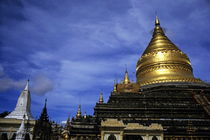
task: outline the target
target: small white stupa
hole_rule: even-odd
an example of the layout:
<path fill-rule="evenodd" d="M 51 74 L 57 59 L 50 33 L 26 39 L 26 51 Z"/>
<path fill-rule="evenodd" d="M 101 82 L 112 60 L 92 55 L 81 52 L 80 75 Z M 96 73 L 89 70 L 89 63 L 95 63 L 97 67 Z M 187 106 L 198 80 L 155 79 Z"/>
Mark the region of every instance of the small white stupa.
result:
<path fill-rule="evenodd" d="M 34 118 L 32 117 L 30 109 L 31 103 L 30 93 L 29 88 L 29 79 L 26 84 L 25 88 L 22 92 L 18 99 L 15 109 L 10 114 L 5 117 L 6 118 L 12 118 L 19 119 L 23 119 L 24 114 L 25 115 L 25 119 L 30 120 L 34 120 Z"/>
<path fill-rule="evenodd" d="M 16 133 L 16 137 L 15 140 L 24 140 L 25 138 L 26 133 L 25 124 L 25 116 L 24 114 L 23 119 L 21 123 L 21 126 L 20 127 Z"/>

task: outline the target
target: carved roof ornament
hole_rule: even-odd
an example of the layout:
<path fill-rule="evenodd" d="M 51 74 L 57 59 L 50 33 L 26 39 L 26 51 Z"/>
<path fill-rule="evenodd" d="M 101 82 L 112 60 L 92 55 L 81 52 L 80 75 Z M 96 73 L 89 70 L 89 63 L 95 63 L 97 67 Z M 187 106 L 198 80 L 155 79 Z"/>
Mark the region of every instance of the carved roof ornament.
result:
<path fill-rule="evenodd" d="M 158 83 L 175 82 L 203 82 L 199 79 L 194 78 L 193 71 L 192 66 L 191 68 L 191 63 L 187 55 L 183 52 L 172 42 L 169 39 L 165 34 L 163 30 L 160 25 L 160 21 L 158 17 L 156 15 L 155 23 L 155 27 L 153 33 L 153 35 L 151 40 L 140 59 L 138 60 L 136 68 L 136 73 L 137 83 L 141 85 L 141 86 L 146 85 Z"/>
<path fill-rule="evenodd" d="M 151 129 L 159 130 L 163 130 L 163 128 L 161 124 L 153 123 L 148 127 Z"/>
<path fill-rule="evenodd" d="M 142 125 L 141 125 L 138 123 L 129 123 L 127 124 L 125 129 L 145 129 L 146 127 Z"/>
<path fill-rule="evenodd" d="M 107 127 L 125 127 L 124 123 L 121 121 L 116 120 L 118 119 L 108 119 L 104 121 L 102 119 L 101 125 L 102 127 L 106 126 Z"/>
<path fill-rule="evenodd" d="M 163 131 L 163 128 L 161 124 L 153 123 L 151 125 L 147 126 L 142 125 L 138 123 L 132 123 L 124 124 L 122 120 L 112 119 L 108 119 L 106 120 L 101 122 L 101 126 L 104 127 L 124 127 L 125 130 L 135 130 L 133 129 L 138 130 L 158 130 Z"/>

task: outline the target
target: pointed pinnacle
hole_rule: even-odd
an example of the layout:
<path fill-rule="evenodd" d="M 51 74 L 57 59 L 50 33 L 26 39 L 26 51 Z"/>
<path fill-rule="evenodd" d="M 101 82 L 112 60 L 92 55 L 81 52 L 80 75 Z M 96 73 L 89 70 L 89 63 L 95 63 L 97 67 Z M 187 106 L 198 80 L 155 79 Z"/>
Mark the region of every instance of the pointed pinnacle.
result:
<path fill-rule="evenodd" d="M 28 79 L 25 87 L 24 90 L 29 90 L 29 79 Z"/>
<path fill-rule="evenodd" d="M 123 83 L 125 84 L 129 84 L 130 82 L 127 69 L 126 68 L 124 79 Z"/>
<path fill-rule="evenodd" d="M 160 25 L 160 21 L 158 17 L 159 16 L 156 16 L 155 23 L 156 27 L 158 25 Z"/>

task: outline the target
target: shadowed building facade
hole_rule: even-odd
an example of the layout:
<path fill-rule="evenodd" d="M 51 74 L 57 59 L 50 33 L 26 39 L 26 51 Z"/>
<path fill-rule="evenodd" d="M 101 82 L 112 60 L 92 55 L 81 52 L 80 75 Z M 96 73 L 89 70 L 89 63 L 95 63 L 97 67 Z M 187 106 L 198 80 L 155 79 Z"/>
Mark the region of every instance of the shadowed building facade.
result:
<path fill-rule="evenodd" d="M 92 130 L 97 132 L 97 127 L 101 139 L 104 140 L 161 140 L 210 140 L 210 85 L 197 78 L 194 77 L 190 61 L 187 55 L 183 52 L 172 42 L 168 38 L 161 27 L 159 19 L 156 16 L 155 25 L 152 38 L 149 44 L 138 61 L 136 68 L 136 82 L 131 82 L 129 78 L 127 70 L 126 70 L 123 82 L 115 84 L 107 103 L 103 103 L 102 94 L 99 101 L 94 108 L 94 116 L 97 126 Z M 72 124 L 77 123 L 77 132 L 75 128 L 71 128 L 69 132 L 71 139 L 71 133 L 74 132 L 74 135 L 80 136 L 82 134 L 79 130 L 80 126 L 86 126 L 81 122 L 72 120 Z"/>

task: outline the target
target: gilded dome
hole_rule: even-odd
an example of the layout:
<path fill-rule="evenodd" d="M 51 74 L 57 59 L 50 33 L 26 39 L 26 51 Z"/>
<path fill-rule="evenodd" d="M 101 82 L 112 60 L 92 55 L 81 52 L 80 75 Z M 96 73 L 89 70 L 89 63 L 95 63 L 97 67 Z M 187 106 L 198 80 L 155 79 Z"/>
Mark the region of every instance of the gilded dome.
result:
<path fill-rule="evenodd" d="M 183 52 L 173 43 L 168 39 L 160 25 L 159 19 L 156 17 L 155 23 L 155 27 L 154 29 L 152 38 L 149 44 L 140 59 L 138 60 L 136 70 L 137 83 L 141 84 L 139 85 L 144 85 L 157 83 L 174 82 L 201 82 L 201 80 L 194 78 L 193 71 L 190 61 L 187 55 Z"/>

